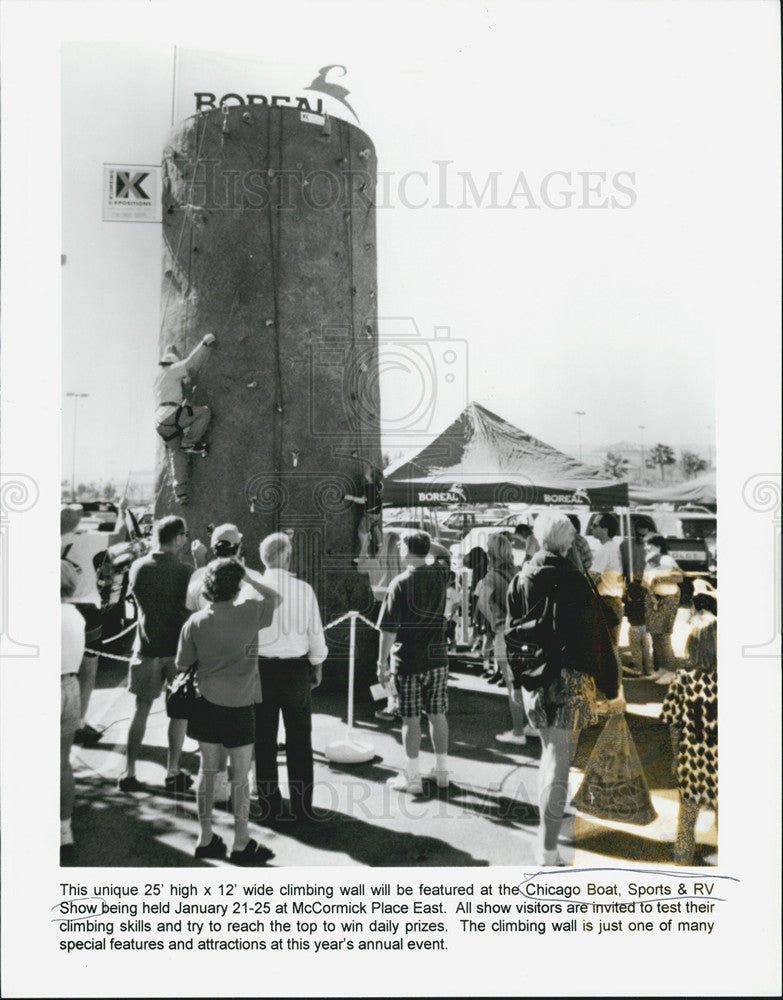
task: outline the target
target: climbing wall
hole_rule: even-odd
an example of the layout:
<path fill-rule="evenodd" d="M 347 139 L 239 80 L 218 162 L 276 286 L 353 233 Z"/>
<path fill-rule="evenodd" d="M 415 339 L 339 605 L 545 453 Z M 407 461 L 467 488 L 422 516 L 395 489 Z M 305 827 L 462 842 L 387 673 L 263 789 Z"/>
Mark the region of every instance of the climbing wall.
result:
<path fill-rule="evenodd" d="M 209 525 L 233 521 L 244 534 L 247 563 L 258 568 L 258 542 L 271 531 L 290 530 L 294 538 L 294 570 L 316 588 L 326 622 L 350 608 L 367 609 L 371 598 L 366 579 L 353 569 L 359 509 L 342 497 L 358 491 L 366 462 L 381 465 L 376 333 L 375 154 L 370 138 L 351 124 L 285 107 L 242 106 L 204 112 L 183 122 L 173 134 L 163 156 L 163 272 L 161 350 L 172 344 L 183 358 L 210 332 L 217 338 L 193 385 L 192 401 L 212 408 L 208 458 L 191 458 L 191 502 L 184 509 L 175 502 L 165 450 L 159 449 L 157 514 L 182 513 L 192 535 L 209 545 Z"/>

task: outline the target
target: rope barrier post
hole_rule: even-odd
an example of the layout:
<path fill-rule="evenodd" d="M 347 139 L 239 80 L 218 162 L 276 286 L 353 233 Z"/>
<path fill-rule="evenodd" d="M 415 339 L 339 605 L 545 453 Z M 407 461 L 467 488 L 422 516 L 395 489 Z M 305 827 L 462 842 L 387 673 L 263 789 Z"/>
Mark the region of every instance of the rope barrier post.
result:
<path fill-rule="evenodd" d="M 328 760 L 338 763 L 363 763 L 372 759 L 375 755 L 374 747 L 353 738 L 353 704 L 354 696 L 356 633 L 356 623 L 358 618 L 371 625 L 364 616 L 355 611 L 351 611 L 330 624 L 328 628 L 346 619 L 350 622 L 348 678 L 347 730 L 342 739 L 332 742 L 325 747 L 324 753 Z"/>
<path fill-rule="evenodd" d="M 463 568 L 461 575 L 461 586 L 462 596 L 461 600 L 462 606 L 462 629 L 462 642 L 466 645 L 470 644 L 468 632 L 470 606 L 469 601 L 468 571 Z"/>
<path fill-rule="evenodd" d="M 349 665 L 348 688 L 347 725 L 347 729 L 349 736 L 352 732 L 353 724 L 354 682 L 355 679 L 356 613 L 350 613 L 349 640 Z"/>

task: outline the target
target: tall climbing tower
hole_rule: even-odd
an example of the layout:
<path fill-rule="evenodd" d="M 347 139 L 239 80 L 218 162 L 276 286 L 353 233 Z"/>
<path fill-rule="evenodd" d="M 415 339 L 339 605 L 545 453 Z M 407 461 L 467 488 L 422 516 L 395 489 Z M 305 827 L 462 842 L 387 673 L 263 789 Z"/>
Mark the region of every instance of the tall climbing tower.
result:
<path fill-rule="evenodd" d="M 376 319 L 375 152 L 369 137 L 351 123 L 289 107 L 264 105 L 212 109 L 185 120 L 173 133 L 163 155 L 163 292 L 160 349 L 173 345 L 183 358 L 209 332 L 217 339 L 192 386 L 192 401 L 212 408 L 208 456 L 191 458 L 191 502 L 183 509 L 175 503 L 165 449 L 159 449 L 157 516 L 181 512 L 188 520 L 191 537 L 209 543 L 209 525 L 233 521 L 243 532 L 248 565 L 258 566 L 258 542 L 273 530 L 293 532 L 294 570 L 316 588 L 326 622 L 350 608 L 367 609 L 371 597 L 366 579 L 352 567 L 360 510 L 343 496 L 357 492 L 367 463 L 380 467 L 380 445 Z"/>

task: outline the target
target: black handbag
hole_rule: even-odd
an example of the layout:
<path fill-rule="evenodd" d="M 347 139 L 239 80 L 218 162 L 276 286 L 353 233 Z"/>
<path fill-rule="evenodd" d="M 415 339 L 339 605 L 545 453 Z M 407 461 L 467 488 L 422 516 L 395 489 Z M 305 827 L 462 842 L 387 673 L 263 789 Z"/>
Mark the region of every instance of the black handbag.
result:
<path fill-rule="evenodd" d="M 166 710 L 168 718 L 191 720 L 194 716 L 202 700 L 196 679 L 197 661 L 183 673 L 179 673 L 168 688 L 166 695 Z"/>

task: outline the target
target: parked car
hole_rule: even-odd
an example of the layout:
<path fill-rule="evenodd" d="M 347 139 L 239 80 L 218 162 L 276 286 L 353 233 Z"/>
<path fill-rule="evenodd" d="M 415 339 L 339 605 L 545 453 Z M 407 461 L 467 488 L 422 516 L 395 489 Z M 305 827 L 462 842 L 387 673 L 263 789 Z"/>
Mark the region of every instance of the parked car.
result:
<path fill-rule="evenodd" d="M 496 522 L 497 525 L 512 530 L 518 525 L 523 524 L 532 524 L 538 512 L 528 511 L 523 511 L 525 512 L 509 514 Z"/>
<path fill-rule="evenodd" d="M 660 513 L 657 518 L 659 533 L 666 538 L 671 555 L 688 577 L 703 576 L 714 578 L 717 573 L 717 515 L 708 511 L 681 508 L 676 511 Z"/>
<path fill-rule="evenodd" d="M 440 521 L 440 540 L 445 544 L 455 543 L 462 539 L 475 527 L 495 524 L 498 519 L 498 509 L 485 510 L 478 508 L 458 508 L 447 515 Z"/>
<path fill-rule="evenodd" d="M 118 508 L 115 504 L 103 501 L 82 501 L 84 514 L 75 531 L 88 539 L 90 555 L 98 577 L 98 587 L 102 602 L 104 634 L 108 638 L 121 632 L 136 616 L 135 606 L 128 598 L 128 575 L 131 562 L 150 551 L 149 540 L 141 534 L 137 520 L 133 512 L 126 508 L 122 524 L 117 525 Z"/>
<path fill-rule="evenodd" d="M 408 511 L 402 513 L 398 512 L 389 516 L 384 513 L 383 522 L 383 528 L 392 530 L 400 534 L 412 530 L 426 530 L 434 540 L 439 538 L 441 528 L 433 512 L 429 510 L 424 510 L 417 516 L 411 516 L 414 512 Z"/>

